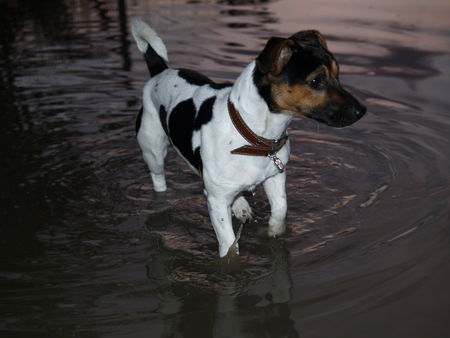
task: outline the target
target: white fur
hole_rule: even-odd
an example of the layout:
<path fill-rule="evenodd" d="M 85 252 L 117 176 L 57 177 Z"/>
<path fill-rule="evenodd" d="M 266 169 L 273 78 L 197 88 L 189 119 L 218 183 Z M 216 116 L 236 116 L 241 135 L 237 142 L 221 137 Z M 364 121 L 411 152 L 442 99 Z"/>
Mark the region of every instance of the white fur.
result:
<path fill-rule="evenodd" d="M 162 40 L 152 28 L 146 23 L 139 19 L 135 18 L 132 22 L 132 34 L 134 38 L 141 53 L 146 53 L 149 43 L 157 54 L 163 58 L 168 63 L 168 55 L 166 47 Z"/>
<path fill-rule="evenodd" d="M 233 214 L 240 222 L 245 223 L 252 220 L 253 217 L 253 213 L 249 204 L 246 199 L 242 196 L 239 196 L 234 202 L 232 206 L 232 212 Z"/>
<path fill-rule="evenodd" d="M 292 117 L 287 115 L 271 113 L 266 103 L 260 96 L 252 78 L 256 62 L 251 62 L 240 75 L 232 87 L 216 90 L 207 85 L 197 86 L 189 83 L 179 76 L 177 70 L 167 69 L 150 80 L 144 88 L 143 101 L 143 116 L 137 138 L 142 149 L 144 158 L 149 167 L 155 191 L 164 191 L 166 187 L 164 175 L 164 159 L 169 140 L 164 131 L 159 116 L 159 110 L 162 104 L 168 112 L 168 119 L 173 108 L 186 99 L 192 98 L 197 110 L 207 98 L 215 97 L 212 119 L 193 134 L 192 141 L 194 147 L 200 144 L 200 152 L 203 165 L 202 176 L 211 220 L 219 245 L 219 253 L 222 258 L 229 252 L 236 239 L 232 224 L 232 212 L 243 221 L 251 217 L 252 213 L 248 202 L 242 197 L 236 198 L 243 190 L 250 190 L 259 184 L 264 183 L 264 188 L 271 206 L 268 234 L 272 236 L 279 236 L 285 229 L 285 219 L 287 209 L 285 187 L 286 172 L 280 173 L 270 158 L 262 156 L 251 156 L 231 154 L 232 150 L 248 143 L 235 128 L 229 116 L 227 102 L 229 97 L 246 122 L 255 133 L 266 138 L 280 138 Z M 142 40 L 149 42 L 157 53 L 166 53 L 163 43 L 144 22 L 133 23 L 133 34 L 141 51 L 145 51 Z M 290 146 L 288 142 L 277 154 L 284 164 L 288 163 Z"/>

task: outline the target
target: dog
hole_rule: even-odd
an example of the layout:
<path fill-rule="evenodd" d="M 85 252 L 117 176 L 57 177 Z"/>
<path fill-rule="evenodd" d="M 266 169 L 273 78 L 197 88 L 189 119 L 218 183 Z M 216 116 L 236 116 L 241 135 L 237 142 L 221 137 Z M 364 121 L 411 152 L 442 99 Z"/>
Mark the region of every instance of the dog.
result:
<path fill-rule="evenodd" d="M 290 145 L 286 130 L 293 117 L 307 117 L 330 126 L 341 128 L 353 124 L 366 113 L 366 108 L 353 96 L 341 86 L 339 79 L 339 66 L 335 58 L 328 49 L 324 37 L 316 30 L 299 31 L 288 38 L 271 37 L 257 57 L 243 70 L 234 83 L 220 84 L 197 72 L 185 69 L 172 69 L 168 67 L 167 50 L 162 40 L 150 26 L 138 19 L 133 19 L 132 34 L 140 51 L 144 56 L 151 78 L 143 88 L 143 104 L 136 121 L 137 139 L 151 174 L 154 191 L 165 192 L 164 160 L 168 145 L 172 145 L 194 171 L 202 178 L 211 222 L 217 238 L 220 257 L 238 254 L 238 241 L 241 228 L 236 236 L 232 226 L 232 214 L 243 223 L 253 218 L 251 207 L 241 192 L 250 190 L 262 183 L 272 209 L 268 225 L 268 236 L 277 237 L 285 232 L 287 207 L 285 186 L 286 176 L 285 166 L 289 161 Z"/>

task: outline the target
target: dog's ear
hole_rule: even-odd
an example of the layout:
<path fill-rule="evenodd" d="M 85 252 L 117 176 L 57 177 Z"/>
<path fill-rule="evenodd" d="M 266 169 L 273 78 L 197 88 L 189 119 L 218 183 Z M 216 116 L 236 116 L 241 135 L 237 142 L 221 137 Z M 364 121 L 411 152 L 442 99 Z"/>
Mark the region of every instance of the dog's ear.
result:
<path fill-rule="evenodd" d="M 256 59 L 256 64 L 258 68 L 263 74 L 267 74 L 276 75 L 280 74 L 283 69 L 286 65 L 290 59 L 293 53 L 291 46 L 295 43 L 292 40 L 283 38 L 275 37 L 271 37 L 268 41 L 262 51 Z"/>
<path fill-rule="evenodd" d="M 296 42 L 301 45 L 305 45 L 313 47 L 318 47 L 320 46 L 324 48 L 324 49 L 328 49 L 326 41 L 322 34 L 318 31 L 316 30 L 307 30 L 303 31 L 300 31 L 291 36 L 290 39 L 294 40 Z"/>

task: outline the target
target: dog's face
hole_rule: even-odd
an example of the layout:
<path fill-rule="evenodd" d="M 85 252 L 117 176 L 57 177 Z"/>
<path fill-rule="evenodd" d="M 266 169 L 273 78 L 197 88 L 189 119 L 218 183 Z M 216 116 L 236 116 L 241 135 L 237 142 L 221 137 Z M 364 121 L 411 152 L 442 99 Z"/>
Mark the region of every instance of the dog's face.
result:
<path fill-rule="evenodd" d="M 267 103 L 272 111 L 289 114 L 296 116 L 305 116 L 334 127 L 345 127 L 359 120 L 366 113 L 366 108 L 359 103 L 357 99 L 341 87 L 339 80 L 339 67 L 333 55 L 329 52 L 324 38 L 318 31 L 310 30 L 296 33 L 287 39 L 274 37 L 270 39 L 256 60 L 256 67 L 254 75 L 254 81 L 260 93 Z"/>

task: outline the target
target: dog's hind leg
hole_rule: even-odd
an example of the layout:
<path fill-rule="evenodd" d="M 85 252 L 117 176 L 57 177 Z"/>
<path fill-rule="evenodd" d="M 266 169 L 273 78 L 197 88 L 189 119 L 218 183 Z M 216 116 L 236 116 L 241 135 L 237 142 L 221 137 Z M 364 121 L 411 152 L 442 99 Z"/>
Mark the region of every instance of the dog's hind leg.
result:
<path fill-rule="evenodd" d="M 153 104 L 146 103 L 144 106 L 139 130 L 137 132 L 137 139 L 143 153 L 143 157 L 149 168 L 153 184 L 153 189 L 157 192 L 162 192 L 166 190 L 166 184 L 164 170 L 164 160 L 167 153 L 167 147 L 169 144 L 168 138 L 164 130 L 157 112 Z"/>

